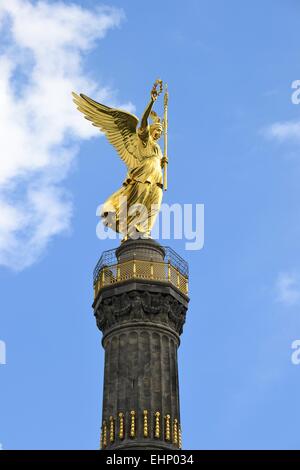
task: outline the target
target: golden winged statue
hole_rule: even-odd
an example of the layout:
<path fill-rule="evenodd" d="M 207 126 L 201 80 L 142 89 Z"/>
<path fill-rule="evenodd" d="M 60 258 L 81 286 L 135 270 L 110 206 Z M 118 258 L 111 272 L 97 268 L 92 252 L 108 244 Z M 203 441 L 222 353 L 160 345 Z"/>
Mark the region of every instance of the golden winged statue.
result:
<path fill-rule="evenodd" d="M 139 125 L 139 119 L 134 115 L 126 111 L 108 107 L 95 101 L 83 94 L 78 95 L 73 92 L 73 99 L 77 107 L 92 124 L 100 129 L 115 148 L 127 167 L 128 172 L 121 188 L 111 195 L 102 206 L 101 215 L 105 225 L 124 235 L 124 239 L 141 237 L 148 238 L 150 234 L 161 205 L 163 189 L 163 179 L 162 168 L 166 168 L 167 156 L 162 154 L 158 141 L 164 130 L 166 135 L 166 110 L 163 122 L 151 108 L 162 91 L 162 81 L 157 79 L 151 91 L 151 98 L 145 110 Z M 153 120 L 153 124 L 148 124 L 149 116 Z"/>

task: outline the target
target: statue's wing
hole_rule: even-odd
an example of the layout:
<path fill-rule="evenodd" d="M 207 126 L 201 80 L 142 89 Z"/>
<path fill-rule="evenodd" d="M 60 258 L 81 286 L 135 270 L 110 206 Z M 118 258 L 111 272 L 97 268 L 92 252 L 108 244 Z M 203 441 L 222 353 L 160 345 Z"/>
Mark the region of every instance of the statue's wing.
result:
<path fill-rule="evenodd" d="M 104 132 L 111 144 L 115 147 L 121 158 L 126 164 L 129 169 L 135 168 L 138 162 L 137 143 L 137 136 L 136 131 L 138 122 L 138 118 L 134 115 L 124 111 L 106 106 L 97 102 L 83 94 L 77 95 L 76 93 L 72 93 L 74 102 L 77 106 L 78 110 L 84 114 L 85 118 L 91 121 L 93 125 L 97 127 Z"/>

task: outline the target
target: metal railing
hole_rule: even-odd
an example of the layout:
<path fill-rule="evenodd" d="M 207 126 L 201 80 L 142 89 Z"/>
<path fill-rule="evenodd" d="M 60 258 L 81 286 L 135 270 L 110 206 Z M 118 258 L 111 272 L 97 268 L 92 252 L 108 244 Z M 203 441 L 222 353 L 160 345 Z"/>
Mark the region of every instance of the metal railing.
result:
<path fill-rule="evenodd" d="M 170 283 L 186 296 L 188 293 L 188 265 L 175 251 L 168 247 L 163 247 L 165 251 L 164 261 L 136 259 L 135 258 L 118 263 L 116 256 L 116 250 L 109 250 L 103 253 L 96 266 L 94 272 L 94 292 L 96 298 L 101 289 L 107 286 L 132 279 L 143 280 L 151 280 Z"/>

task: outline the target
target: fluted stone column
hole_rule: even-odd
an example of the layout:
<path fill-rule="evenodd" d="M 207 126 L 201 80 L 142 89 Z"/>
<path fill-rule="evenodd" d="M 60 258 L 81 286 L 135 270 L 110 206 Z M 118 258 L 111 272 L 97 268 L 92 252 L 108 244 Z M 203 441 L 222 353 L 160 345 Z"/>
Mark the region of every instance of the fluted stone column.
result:
<path fill-rule="evenodd" d="M 181 447 L 181 435 L 177 354 L 189 298 L 168 281 L 159 281 L 154 279 L 131 278 L 102 288 L 98 294 L 93 305 L 98 327 L 103 333 L 102 343 L 105 350 L 105 361 L 101 445 L 103 449 L 177 449 Z M 124 262 L 130 260 L 149 260 L 149 263 L 162 262 L 165 255 L 163 247 L 152 240 L 130 240 L 122 244 L 115 253 L 121 270 Z"/>

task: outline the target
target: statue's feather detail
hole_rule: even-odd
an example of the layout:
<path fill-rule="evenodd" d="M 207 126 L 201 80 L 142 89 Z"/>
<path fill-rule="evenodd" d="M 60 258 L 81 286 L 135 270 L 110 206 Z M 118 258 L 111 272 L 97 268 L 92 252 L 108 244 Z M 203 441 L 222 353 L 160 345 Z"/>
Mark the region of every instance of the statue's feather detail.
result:
<path fill-rule="evenodd" d="M 92 124 L 104 132 L 110 143 L 114 146 L 121 158 L 126 164 L 129 170 L 135 168 L 139 163 L 137 159 L 138 154 L 137 149 L 137 126 L 139 121 L 136 116 L 128 112 L 106 106 L 97 102 L 83 94 L 78 95 L 73 93 L 73 100 L 77 107 Z"/>

